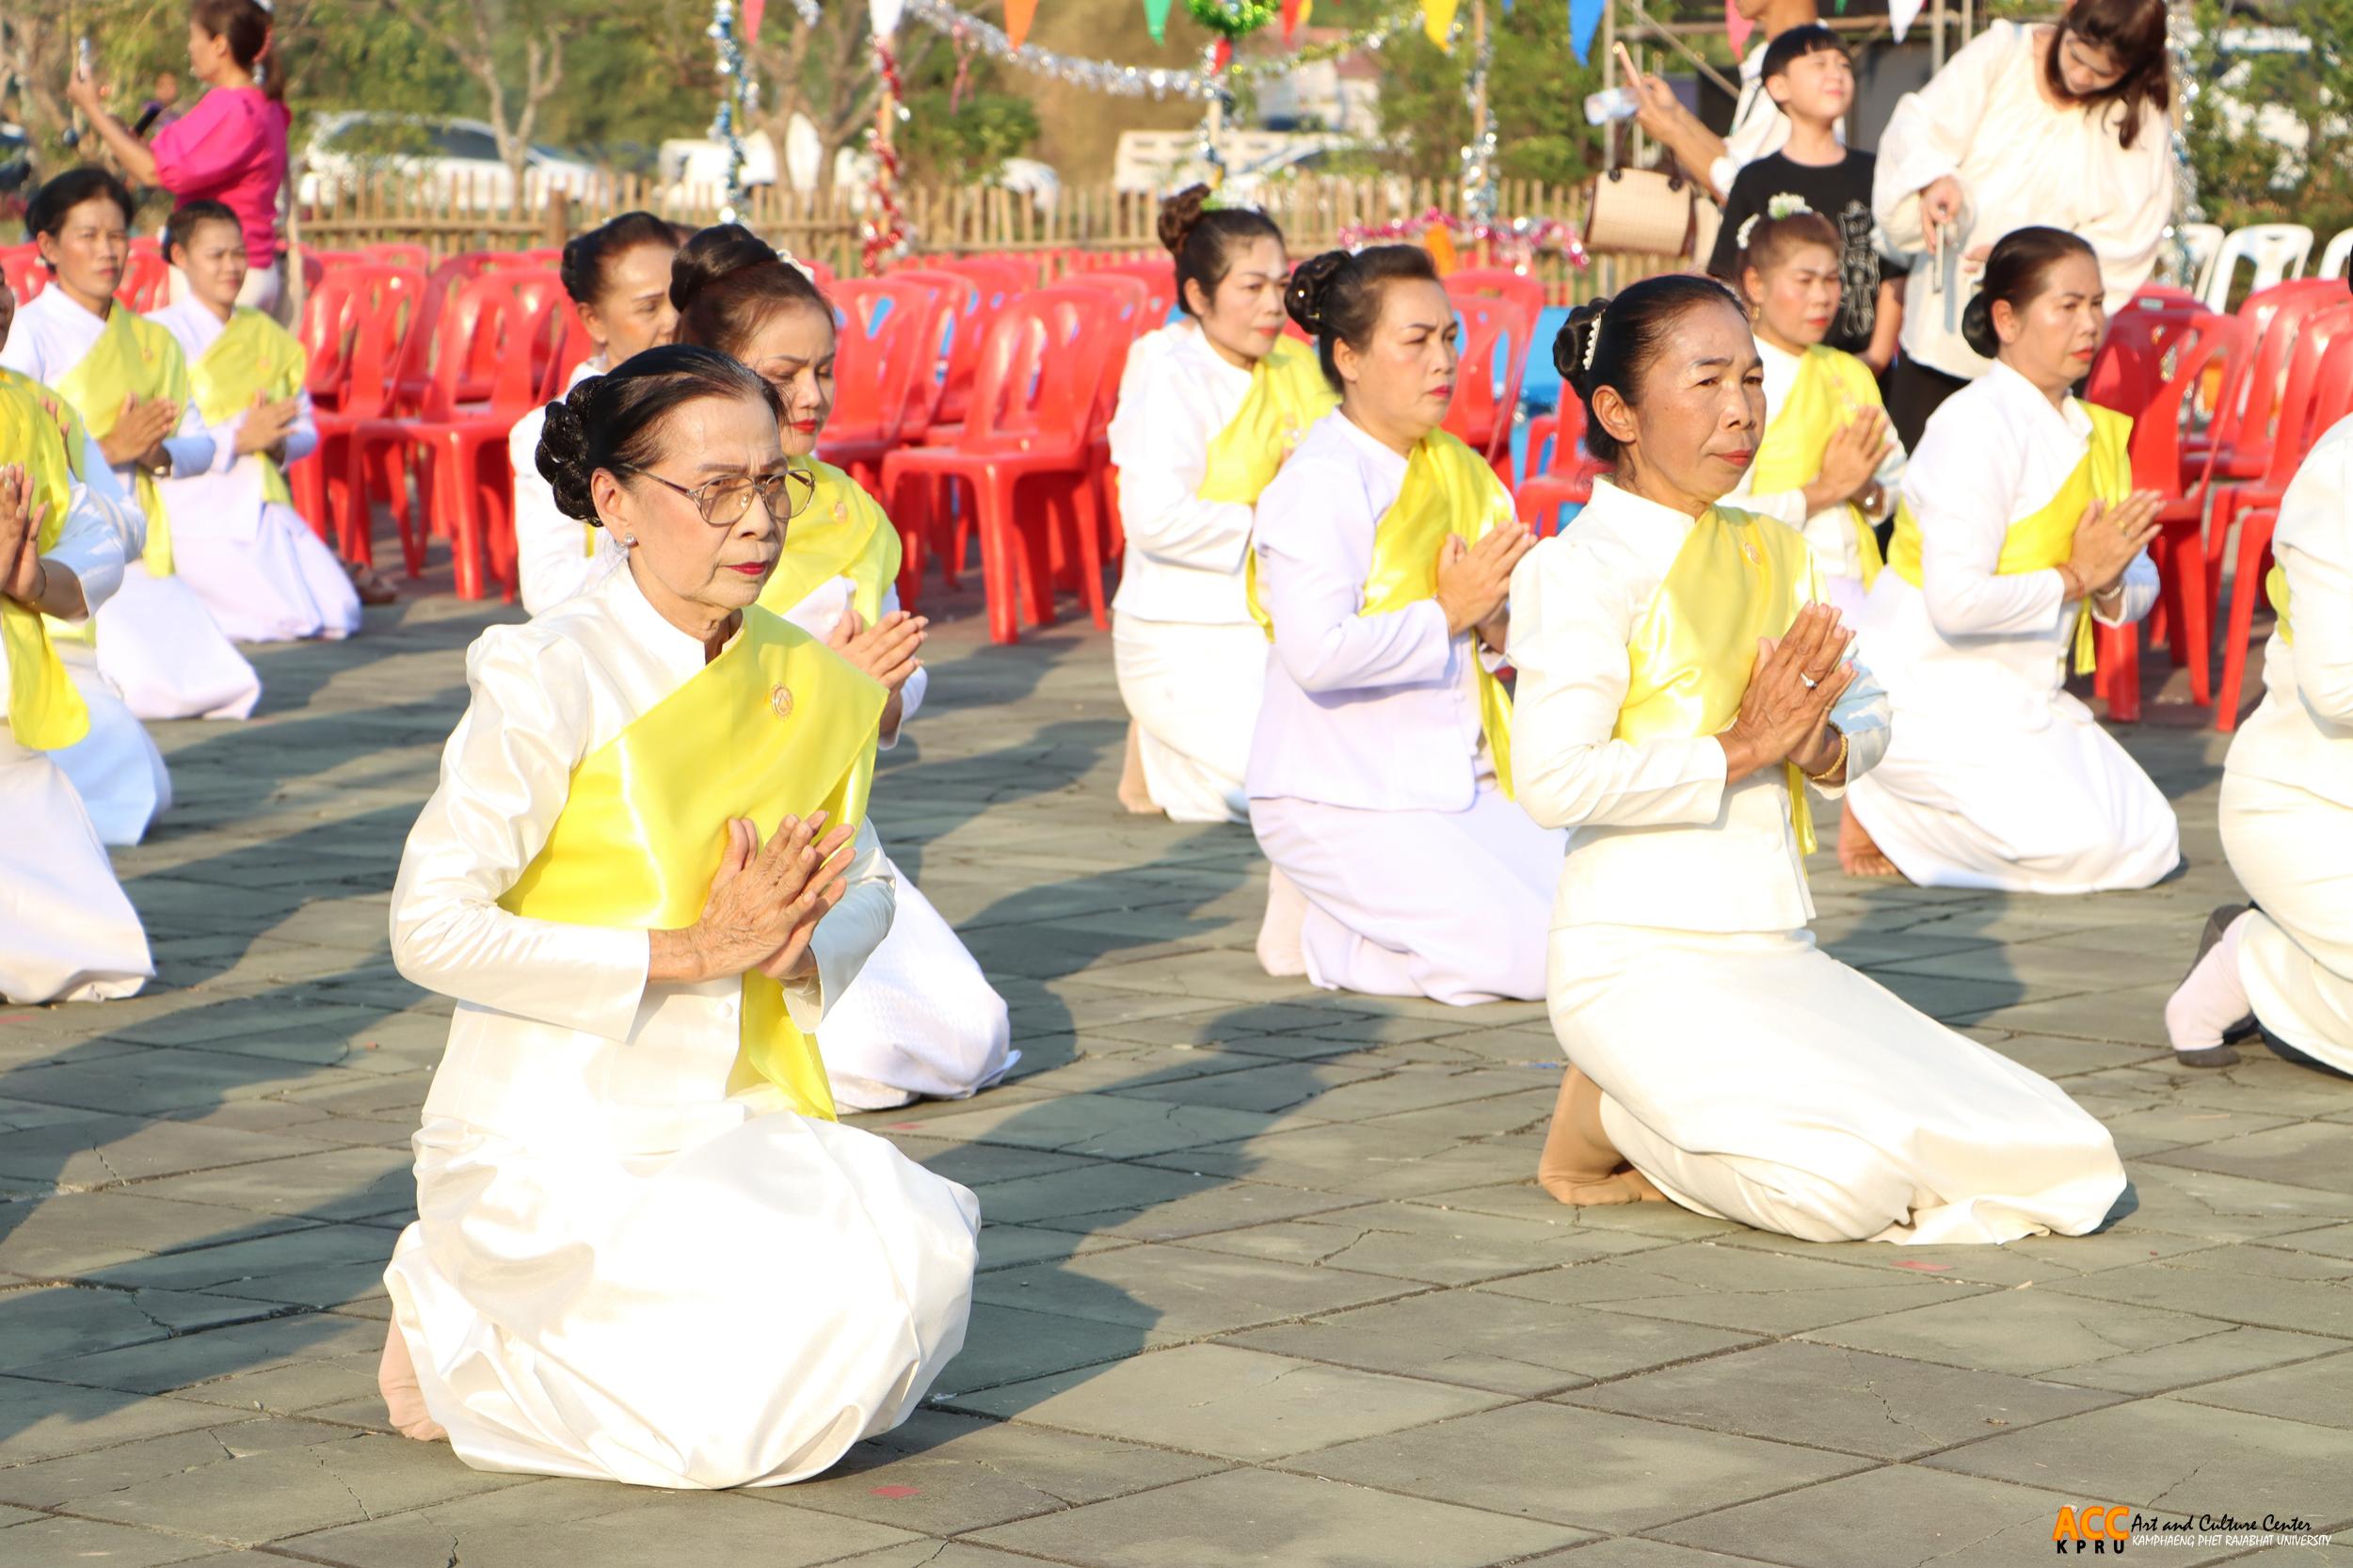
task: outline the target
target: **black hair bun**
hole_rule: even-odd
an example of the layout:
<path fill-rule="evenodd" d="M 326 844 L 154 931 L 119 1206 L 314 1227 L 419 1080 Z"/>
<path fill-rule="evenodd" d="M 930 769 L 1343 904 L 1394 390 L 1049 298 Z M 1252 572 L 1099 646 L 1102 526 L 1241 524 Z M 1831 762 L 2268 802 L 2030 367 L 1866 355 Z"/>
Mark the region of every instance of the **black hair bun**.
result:
<path fill-rule="evenodd" d="M 1605 296 L 1576 307 L 1556 335 L 1552 346 L 1553 364 L 1567 385 L 1581 396 L 1590 393 L 1587 369 L 1593 356 L 1593 344 L 1610 301 Z"/>
<path fill-rule="evenodd" d="M 1997 358 L 2001 344 L 1991 316 L 1992 306 L 1987 293 L 1980 291 L 1972 296 L 1962 313 L 1961 327 L 1962 337 L 1970 348 L 1984 359 Z"/>
<path fill-rule="evenodd" d="M 1210 187 L 1205 184 L 1194 184 L 1162 200 L 1157 219 L 1157 234 L 1163 247 L 1172 254 L 1180 253 L 1187 240 L 1201 221 L 1210 194 Z"/>
<path fill-rule="evenodd" d="M 1333 281 L 1352 259 L 1346 250 L 1334 249 L 1310 258 L 1295 266 L 1284 296 L 1285 310 L 1291 320 L 1310 335 L 1321 335 L 1324 304 Z"/>
<path fill-rule="evenodd" d="M 703 229 L 691 237 L 673 258 L 668 295 L 673 307 L 683 313 L 697 295 L 731 273 L 765 264 L 781 266 L 785 264 L 774 248 L 740 224 L 728 223 Z"/>
<path fill-rule="evenodd" d="M 566 516 L 588 524 L 599 523 L 590 487 L 594 469 L 589 460 L 587 431 L 584 412 L 593 392 L 605 378 L 590 377 L 572 390 L 566 400 L 547 404 L 541 435 L 535 453 L 535 466 L 552 488 L 557 507 Z"/>

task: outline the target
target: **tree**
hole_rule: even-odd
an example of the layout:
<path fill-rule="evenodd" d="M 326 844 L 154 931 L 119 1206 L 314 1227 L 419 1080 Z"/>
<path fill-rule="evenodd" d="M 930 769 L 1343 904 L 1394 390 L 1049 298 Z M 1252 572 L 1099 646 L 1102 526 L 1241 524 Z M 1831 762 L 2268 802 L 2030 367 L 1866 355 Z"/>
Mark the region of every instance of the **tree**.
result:
<path fill-rule="evenodd" d="M 1488 26 L 1496 32 L 1489 83 L 1490 103 L 1497 127 L 1499 177 L 1569 184 L 1601 167 L 1601 134 L 1583 120 L 1582 100 L 1602 86 L 1598 65 L 1581 65 L 1573 52 L 1561 7 L 1530 3 L 1517 6 L 1507 15 L 1498 3 L 1488 7 Z M 1460 172 L 1460 150 L 1472 136 L 1466 82 L 1472 62 L 1465 6 L 1459 14 L 1465 26 L 1451 54 L 1443 53 L 1427 39 L 1411 13 L 1385 44 L 1379 110 L 1383 133 L 1398 170 L 1420 178 L 1449 180 Z"/>
<path fill-rule="evenodd" d="M 504 161 L 520 191 L 528 152 L 537 130 L 542 107 L 562 88 L 569 50 L 591 19 L 588 8 L 560 0 L 376 0 L 383 14 L 393 16 L 441 45 L 476 80 L 485 97 L 485 119 L 491 127 Z"/>
<path fill-rule="evenodd" d="M 824 147 L 823 180 L 829 180 L 839 150 L 859 143 L 872 124 L 882 85 L 872 56 L 867 8 L 852 4 L 825 4 L 814 27 L 808 24 L 789 4 L 772 3 L 760 39 L 745 52 L 763 87 L 761 124 L 781 152 L 792 119 L 802 114 L 816 127 Z M 933 56 L 937 36 L 917 24 L 901 27 L 895 42 L 904 87 Z"/>
<path fill-rule="evenodd" d="M 2191 53 L 2191 68 L 2207 88 L 2195 105 L 2186 140 L 2206 218 L 2229 228 L 2261 222 L 2296 222 L 2312 227 L 2322 240 L 2353 223 L 2353 0 L 2302 0 L 2291 6 L 2251 4 L 2249 0 L 2200 0 L 2195 11 L 2200 36 Z M 2306 142 L 2300 151 L 2281 136 L 2291 120 L 2301 127 Z"/>

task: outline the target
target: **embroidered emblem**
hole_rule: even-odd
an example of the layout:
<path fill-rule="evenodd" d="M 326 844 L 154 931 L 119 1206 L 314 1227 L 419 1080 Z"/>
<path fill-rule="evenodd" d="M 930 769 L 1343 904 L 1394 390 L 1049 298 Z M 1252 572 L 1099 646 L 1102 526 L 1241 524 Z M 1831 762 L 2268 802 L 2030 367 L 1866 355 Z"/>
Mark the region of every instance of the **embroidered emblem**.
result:
<path fill-rule="evenodd" d="M 789 718 L 793 711 L 794 699 L 788 687 L 780 683 L 773 686 L 769 697 L 769 704 L 774 714 L 780 719 Z"/>
<path fill-rule="evenodd" d="M 831 511 L 836 521 L 842 521 L 847 520 L 847 511 L 846 501 L 836 501 Z"/>

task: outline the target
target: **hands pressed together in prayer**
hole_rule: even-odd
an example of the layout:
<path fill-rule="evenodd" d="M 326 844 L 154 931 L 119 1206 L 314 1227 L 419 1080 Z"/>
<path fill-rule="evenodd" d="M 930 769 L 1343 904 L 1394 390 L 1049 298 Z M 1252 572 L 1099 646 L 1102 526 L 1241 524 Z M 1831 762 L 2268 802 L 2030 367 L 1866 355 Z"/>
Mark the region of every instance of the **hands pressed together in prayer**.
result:
<path fill-rule="evenodd" d="M 1759 638 L 1758 658 L 1733 725 L 1717 737 L 1726 755 L 1726 784 L 1787 760 L 1810 776 L 1824 778 L 1840 765 L 1841 735 L 1828 720 L 1832 708 L 1856 676 L 1846 655 L 1855 634 L 1844 628 L 1838 611 L 1827 604 L 1807 604 L 1782 638 Z"/>
<path fill-rule="evenodd" d="M 2158 513 L 2164 499 L 2158 492 L 2143 490 L 2112 504 L 2096 499 L 2089 503 L 2073 534 L 2069 560 L 2057 568 L 2071 600 L 2089 595 L 2096 601 L 2112 598 L 2121 591 L 2122 575 L 2158 531 Z"/>
<path fill-rule="evenodd" d="M 1845 502 L 1862 503 L 1877 488 L 1876 474 L 1893 446 L 1889 419 L 1881 408 L 1864 408 L 1835 431 L 1825 447 L 1818 476 L 1803 488 L 1808 516 Z M 1878 509 L 1866 504 L 1866 510 Z"/>
<path fill-rule="evenodd" d="M 78 582 L 71 573 L 50 571 L 40 554 L 38 536 L 46 519 L 46 505 L 32 499 L 31 485 L 25 469 L 19 465 L 0 465 L 0 595 L 35 611 L 74 619 L 85 613 Z"/>
<path fill-rule="evenodd" d="M 1474 544 L 1466 545 L 1460 536 L 1449 535 L 1439 549 L 1435 599 L 1446 615 L 1449 636 L 1474 630 L 1490 648 L 1500 653 L 1508 632 L 1510 583 L 1514 568 L 1536 543 L 1531 531 L 1515 521 L 1496 524 Z"/>
<path fill-rule="evenodd" d="M 844 897 L 854 828 L 844 824 L 827 830 L 822 810 L 806 819 L 785 816 L 764 847 L 749 820 L 730 819 L 727 841 L 699 921 L 684 930 L 653 932 L 648 983 L 693 983 L 739 975 L 756 969 L 780 982 L 802 978 L 814 967 L 808 945 L 818 923 Z"/>
<path fill-rule="evenodd" d="M 239 424 L 235 450 L 238 455 L 264 454 L 281 462 L 286 439 L 298 415 L 298 404 L 293 397 L 269 402 L 257 392 L 254 404 Z"/>
<path fill-rule="evenodd" d="M 98 444 L 109 466 L 135 464 L 152 472 L 168 468 L 169 460 L 162 442 L 176 429 L 180 416 L 179 405 L 167 398 L 142 399 L 135 393 L 127 396 L 113 428 Z"/>
<path fill-rule="evenodd" d="M 926 636 L 928 619 L 904 611 L 892 612 L 868 627 L 855 606 L 847 606 L 826 639 L 827 645 L 866 674 L 885 685 L 888 692 L 879 728 L 886 737 L 895 735 L 903 714 L 903 687 L 921 665 L 918 655 Z"/>

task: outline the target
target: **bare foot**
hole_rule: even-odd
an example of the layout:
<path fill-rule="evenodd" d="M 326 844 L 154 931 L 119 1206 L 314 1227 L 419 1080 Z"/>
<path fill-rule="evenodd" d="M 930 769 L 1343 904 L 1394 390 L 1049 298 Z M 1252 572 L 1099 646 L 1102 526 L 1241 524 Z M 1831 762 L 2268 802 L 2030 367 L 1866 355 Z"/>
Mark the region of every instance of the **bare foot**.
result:
<path fill-rule="evenodd" d="M 1538 1184 L 1558 1201 L 1574 1206 L 1605 1206 L 1644 1201 L 1667 1201 L 1663 1192 L 1625 1160 L 1609 1142 L 1600 1121 L 1601 1091 L 1596 1083 L 1573 1065 L 1566 1069 L 1538 1170 Z"/>
<path fill-rule="evenodd" d="M 1116 792 L 1122 808 L 1131 814 L 1153 815 L 1163 814 L 1163 808 L 1152 800 L 1141 760 L 1139 731 L 1132 719 L 1127 734 L 1122 776 Z"/>
<path fill-rule="evenodd" d="M 405 1436 L 421 1441 L 442 1441 L 447 1439 L 447 1431 L 432 1419 L 424 1404 L 411 1357 L 396 1323 L 388 1323 L 387 1340 L 379 1365 L 379 1391 L 385 1401 L 390 1423 Z"/>
<path fill-rule="evenodd" d="M 1850 803 L 1842 803 L 1837 852 L 1842 871 L 1851 877 L 1903 879 L 1900 871 L 1879 848 L 1860 823 Z"/>
<path fill-rule="evenodd" d="M 1273 977 L 1296 977 L 1307 974 L 1302 943 L 1302 930 L 1307 906 L 1304 896 L 1279 868 L 1271 868 L 1267 906 L 1255 952 L 1265 972 Z"/>

